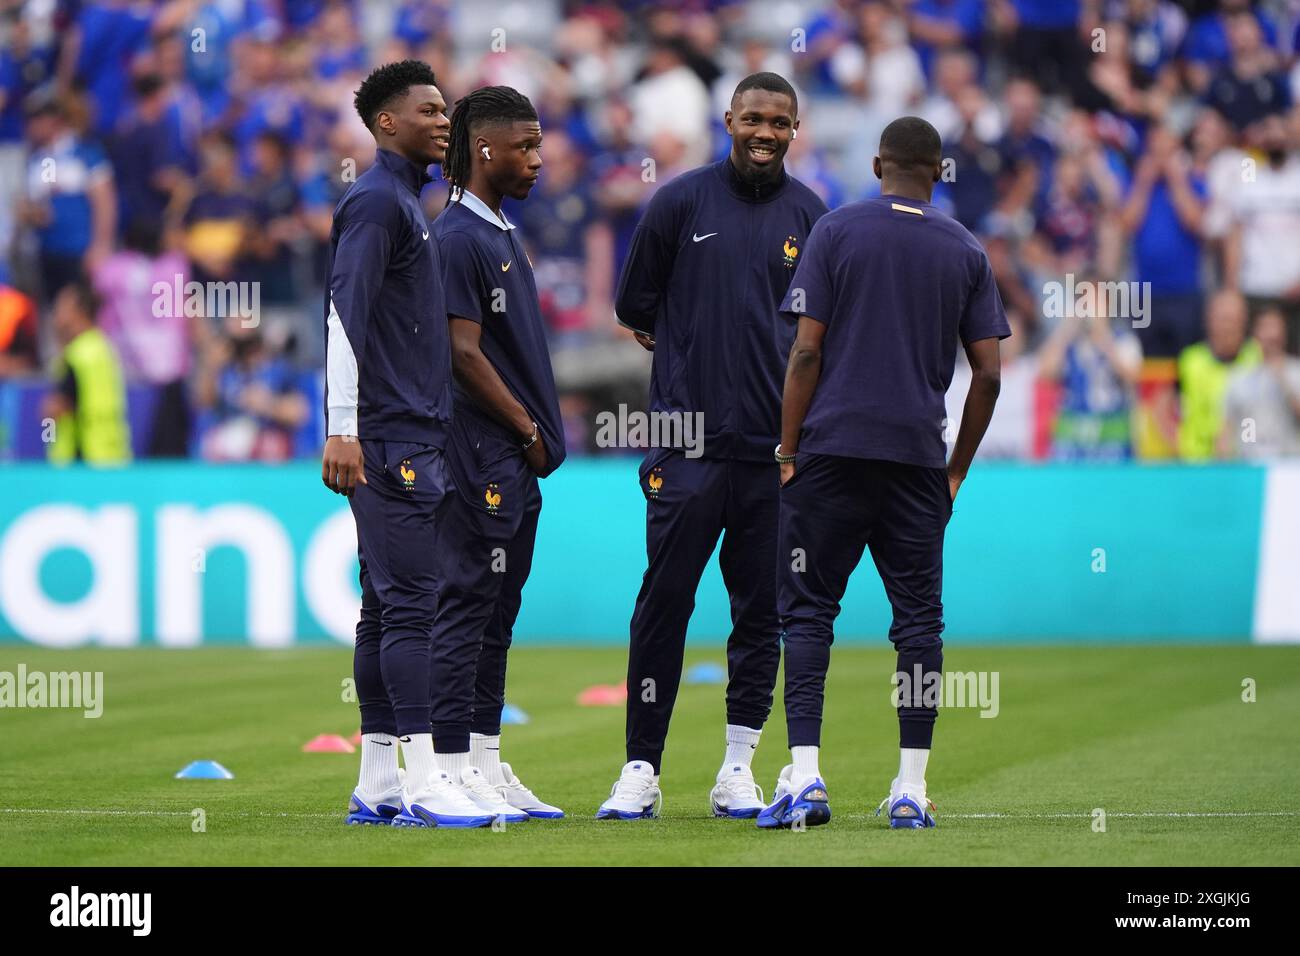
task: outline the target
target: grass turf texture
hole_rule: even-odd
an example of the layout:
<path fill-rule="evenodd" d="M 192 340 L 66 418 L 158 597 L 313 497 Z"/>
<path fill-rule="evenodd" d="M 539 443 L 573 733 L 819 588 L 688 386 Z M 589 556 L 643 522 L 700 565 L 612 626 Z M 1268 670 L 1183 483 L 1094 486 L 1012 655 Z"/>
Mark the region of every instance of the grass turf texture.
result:
<path fill-rule="evenodd" d="M 301 743 L 322 732 L 350 735 L 357 727 L 356 706 L 340 699 L 351 664 L 347 650 L 254 651 L 246 649 L 56 651 L 0 646 L 0 671 L 104 670 L 104 714 L 97 721 L 68 710 L 0 709 L 0 864 L 145 865 L 311 864 L 504 865 L 984 864 L 1200 865 L 1300 863 L 1300 649 L 1235 646 L 961 647 L 953 642 L 944 661 L 949 670 L 1000 672 L 1000 715 L 988 720 L 973 709 L 942 710 L 928 778 L 940 828 L 928 831 L 891 831 L 872 814 L 897 768 L 897 724 L 888 699 L 894 658 L 887 649 L 836 647 L 830 673 L 822 766 L 832 796 L 833 822 L 803 833 L 758 831 L 751 821 L 713 819 L 707 799 L 722 752 L 723 687 L 684 684 L 679 695 L 666 756 L 664 817 L 654 821 L 596 821 L 592 817 L 623 762 L 623 709 L 577 707 L 574 696 L 586 685 L 619 681 L 626 663 L 623 649 L 521 648 L 512 653 L 510 700 L 531 715 L 532 724 L 506 728 L 502 753 L 542 798 L 566 808 L 570 818 L 509 826 L 504 832 L 345 827 L 342 820 L 359 756 L 300 753 Z M 777 706 L 754 765 L 767 795 L 787 756 L 779 689 Z M 172 774 L 194 759 L 217 759 L 236 774 L 233 781 L 175 781 Z M 723 660 L 721 649 L 692 648 L 687 663 Z M 1245 677 L 1258 681 L 1258 702 L 1240 700 Z M 1093 832 L 1093 808 L 1107 810 L 1106 833 Z M 1173 811 L 1251 816 L 1126 816 Z M 192 809 L 206 812 L 206 832 L 192 832 Z M 68 809 L 119 811 L 83 814 L 56 812 Z"/>

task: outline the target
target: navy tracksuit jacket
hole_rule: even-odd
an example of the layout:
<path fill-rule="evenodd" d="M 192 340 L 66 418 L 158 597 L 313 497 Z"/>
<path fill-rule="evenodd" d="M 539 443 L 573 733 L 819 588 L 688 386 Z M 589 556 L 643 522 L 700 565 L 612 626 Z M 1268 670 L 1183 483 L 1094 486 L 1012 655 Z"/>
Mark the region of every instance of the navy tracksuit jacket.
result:
<path fill-rule="evenodd" d="M 656 193 L 637 228 L 619 283 L 616 307 L 620 322 L 655 338 L 650 411 L 703 414 L 702 457 L 688 459 L 680 449 L 651 448 L 638 474 L 647 503 L 647 567 L 631 621 L 628 675 L 627 760 L 647 759 L 658 771 L 681 673 L 686 633 L 700 576 L 721 535 L 720 565 L 731 600 L 733 629 L 728 642 L 727 722 L 759 729 L 769 715 L 780 652 L 775 586 L 779 478 L 772 452 L 779 440 L 781 392 L 795 325 L 778 313 L 803 244 L 826 205 L 809 189 L 783 172 L 777 181 L 762 186 L 743 181 L 728 158 L 675 178 Z"/>
<path fill-rule="evenodd" d="M 440 513 L 450 485 L 442 450 L 452 411 L 450 348 L 438 254 L 418 193 L 429 179 L 424 171 L 397 154 L 379 148 L 374 165 L 359 177 L 335 209 L 328 262 L 325 314 L 327 344 L 326 405 L 329 435 L 353 436 L 360 441 L 367 484 L 358 486 L 349 500 L 357 526 L 363 604 L 356 634 L 354 665 L 363 733 L 430 733 L 430 643 L 437 596 L 435 557 Z"/>

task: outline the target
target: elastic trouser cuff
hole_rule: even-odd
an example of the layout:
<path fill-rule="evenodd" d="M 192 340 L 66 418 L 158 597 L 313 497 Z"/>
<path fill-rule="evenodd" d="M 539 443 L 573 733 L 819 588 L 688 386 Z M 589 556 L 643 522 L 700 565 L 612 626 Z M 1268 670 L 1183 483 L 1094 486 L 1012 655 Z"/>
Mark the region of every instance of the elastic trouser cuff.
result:
<path fill-rule="evenodd" d="M 471 723 L 470 733 L 486 736 L 497 736 L 501 734 L 501 712 L 498 708 L 493 715 L 476 716 Z"/>
<path fill-rule="evenodd" d="M 817 718 L 788 718 L 787 722 L 788 738 L 788 746 L 792 748 L 798 746 L 820 746 L 821 719 Z"/>
<path fill-rule="evenodd" d="M 739 712 L 727 709 L 726 724 L 748 728 L 757 732 L 762 730 L 769 715 L 767 712 L 759 713 L 752 711 Z"/>
<path fill-rule="evenodd" d="M 397 736 L 406 736 L 431 733 L 428 706 L 418 706 L 393 707 L 393 713 L 397 731 Z"/>
<path fill-rule="evenodd" d="M 398 731 L 392 708 L 387 702 L 382 703 L 369 703 L 360 705 L 361 722 L 360 729 L 362 734 L 381 733 L 398 736 Z"/>
<path fill-rule="evenodd" d="M 435 725 L 432 729 L 434 748 L 437 753 L 462 753 L 470 751 L 470 733 L 462 727 L 451 728 Z"/>

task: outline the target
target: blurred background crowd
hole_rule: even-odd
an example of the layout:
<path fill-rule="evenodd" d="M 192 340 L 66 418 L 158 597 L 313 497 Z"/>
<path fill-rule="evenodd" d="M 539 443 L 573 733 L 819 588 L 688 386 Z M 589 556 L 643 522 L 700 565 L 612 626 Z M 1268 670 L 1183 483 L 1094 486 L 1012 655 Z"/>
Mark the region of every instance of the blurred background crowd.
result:
<path fill-rule="evenodd" d="M 0 457 L 110 462 L 149 457 L 274 461 L 318 455 L 322 438 L 323 267 L 334 205 L 373 158 L 373 142 L 352 109 L 352 92 L 375 64 L 413 56 L 431 62 L 449 101 L 483 84 L 510 84 L 533 98 L 545 136 L 541 182 L 527 202 L 507 204 L 534 261 L 572 453 L 595 453 L 596 412 L 645 405 L 649 357 L 616 324 L 611 300 L 632 231 L 653 190 L 680 172 L 726 154 L 722 116 L 737 80 L 756 69 L 780 72 L 799 89 L 801 126 L 787 168 L 835 207 L 878 192 L 870 165 L 882 127 L 900 114 L 925 116 L 944 137 L 945 174 L 935 200 L 985 243 L 1016 334 L 1004 343 L 1003 391 L 982 457 L 1079 460 L 1272 458 L 1300 451 L 1300 1 L 1194 0 L 685 0 L 645 3 L 286 0 L 178 0 L 159 2 L 0 1 Z M 1138 283 L 1124 308 L 1052 309 L 1052 285 Z M 256 319 L 186 307 L 188 282 L 256 289 Z M 954 437 L 968 372 L 959 366 L 948 401 Z M 424 196 L 431 217 L 445 206 L 446 186 L 434 181 Z"/>

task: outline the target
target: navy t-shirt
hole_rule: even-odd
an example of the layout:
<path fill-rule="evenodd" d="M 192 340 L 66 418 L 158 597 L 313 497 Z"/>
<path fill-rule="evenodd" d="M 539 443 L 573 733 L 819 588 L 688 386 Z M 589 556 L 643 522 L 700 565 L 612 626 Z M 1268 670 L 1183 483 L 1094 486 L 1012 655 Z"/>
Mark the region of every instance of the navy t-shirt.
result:
<path fill-rule="evenodd" d="M 929 203 L 888 195 L 844 206 L 821 218 L 814 227 L 781 308 L 782 312 L 808 316 L 828 326 L 823 344 L 821 375 L 800 435 L 799 452 L 893 461 L 929 467 L 945 467 L 945 395 L 952 379 L 958 343 L 1011 335 L 987 256 L 978 242 L 962 225 Z"/>
<path fill-rule="evenodd" d="M 504 383 L 537 424 L 547 452 L 547 475 L 559 467 L 565 456 L 565 439 L 544 325 L 532 267 L 514 228 L 487 219 L 470 205 L 486 210 L 486 206 L 468 194 L 465 201 L 453 202 L 436 220 L 433 227 L 442 259 L 447 315 L 475 321 L 482 326 L 480 349 Z M 485 427 L 518 446 L 520 439 L 487 415 L 457 383 L 455 387 L 455 415 L 473 414 Z"/>

